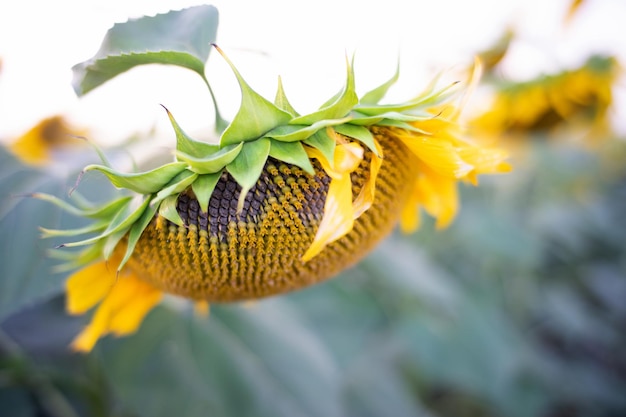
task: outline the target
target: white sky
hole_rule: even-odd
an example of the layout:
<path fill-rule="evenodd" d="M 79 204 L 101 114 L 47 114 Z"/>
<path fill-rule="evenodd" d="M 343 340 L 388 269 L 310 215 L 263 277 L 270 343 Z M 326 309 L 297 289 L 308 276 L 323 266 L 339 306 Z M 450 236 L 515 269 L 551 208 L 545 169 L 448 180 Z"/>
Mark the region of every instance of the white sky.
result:
<path fill-rule="evenodd" d="M 394 72 L 397 56 L 401 58 L 401 81 L 392 92 L 393 98 L 406 99 L 418 92 L 434 72 L 471 61 L 472 54 L 495 40 L 509 24 L 517 28 L 521 36 L 510 59 L 504 64 L 509 76 L 522 79 L 543 71 L 552 71 L 579 64 L 592 52 L 609 52 L 620 56 L 622 64 L 626 64 L 626 30 L 622 29 L 626 16 L 626 0 L 588 0 L 570 25 L 564 29 L 562 22 L 569 0 L 468 0 L 361 1 L 321 0 L 304 2 L 282 0 L 217 0 L 212 2 L 220 11 L 218 43 L 235 63 L 250 85 L 264 96 L 273 99 L 277 75 L 281 75 L 290 101 L 301 112 L 312 111 L 336 92 L 344 82 L 344 54 L 356 51 L 357 90 L 363 92 L 388 78 Z M 71 66 L 95 54 L 107 29 L 114 23 L 141 16 L 202 3 L 188 0 L 57 0 L 53 2 L 41 0 L 33 2 L 4 1 L 0 5 L 0 56 L 4 63 L 0 77 L 0 140 L 9 141 L 46 116 L 64 114 L 77 124 L 92 128 L 93 139 L 102 142 L 118 142 L 133 132 L 146 131 L 153 126 L 168 136 L 170 127 L 159 103 L 166 104 L 186 131 L 199 138 L 211 134 L 212 112 L 209 95 L 198 77 L 190 71 L 173 67 L 153 66 L 136 68 L 77 100 L 71 87 Z M 221 58 L 212 51 L 207 72 L 226 116 L 233 117 L 239 102 L 239 91 L 234 78 Z M 620 119 L 624 121 L 625 86 L 618 89 Z"/>

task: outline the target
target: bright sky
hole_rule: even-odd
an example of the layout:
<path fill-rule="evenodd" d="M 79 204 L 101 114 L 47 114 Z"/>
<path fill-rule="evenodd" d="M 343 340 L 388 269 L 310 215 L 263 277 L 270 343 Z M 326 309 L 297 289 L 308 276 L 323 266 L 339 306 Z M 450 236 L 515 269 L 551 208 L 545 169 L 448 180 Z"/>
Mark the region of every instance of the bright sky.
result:
<path fill-rule="evenodd" d="M 251 86 L 266 97 L 273 98 L 277 76 L 281 74 L 289 100 L 301 112 L 312 111 L 336 92 L 344 82 L 344 54 L 356 51 L 357 90 L 363 92 L 388 78 L 393 73 L 398 55 L 401 60 L 401 82 L 392 92 L 394 98 L 407 99 L 420 90 L 436 71 L 469 63 L 473 54 L 496 40 L 507 26 L 512 25 L 521 33 L 512 58 L 505 62 L 507 76 L 523 79 L 542 71 L 554 71 L 579 64 L 592 52 L 606 52 L 620 55 L 622 64 L 626 63 L 626 37 L 623 20 L 626 16 L 626 2 L 621 0 L 587 0 L 571 24 L 563 28 L 562 21 L 570 0 L 464 0 L 366 1 L 319 0 L 306 2 L 271 0 L 216 0 L 211 3 L 219 9 L 218 43 L 235 63 Z M 209 95 L 197 75 L 183 69 L 159 66 L 136 68 L 80 99 L 76 98 L 71 87 L 71 67 L 95 54 L 107 29 L 114 23 L 141 16 L 202 3 L 188 0 L 57 0 L 53 2 L 41 0 L 33 2 L 3 2 L 0 6 L 0 57 L 4 63 L 0 75 L 0 140 L 9 141 L 47 115 L 64 114 L 77 124 L 91 128 L 94 140 L 118 142 L 133 132 L 146 131 L 154 125 L 159 132 L 169 132 L 170 127 L 159 103 L 166 105 L 190 134 L 202 137 L 211 133 L 212 111 Z M 212 53 L 207 72 L 226 116 L 235 115 L 240 96 L 234 78 L 219 55 Z M 626 95 L 622 84 L 617 93 L 623 121 Z"/>

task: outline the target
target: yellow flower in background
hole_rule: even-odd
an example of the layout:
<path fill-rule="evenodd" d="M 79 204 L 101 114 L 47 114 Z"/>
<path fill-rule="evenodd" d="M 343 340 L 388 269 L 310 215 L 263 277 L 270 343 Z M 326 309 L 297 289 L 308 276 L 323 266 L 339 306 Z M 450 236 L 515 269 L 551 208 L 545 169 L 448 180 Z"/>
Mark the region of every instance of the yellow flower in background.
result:
<path fill-rule="evenodd" d="M 519 83 L 506 83 L 498 87 L 488 111 L 484 113 L 470 123 L 477 135 L 489 134 L 496 137 L 513 137 L 533 133 L 550 132 L 569 127 L 586 127 L 592 139 L 601 136 L 609 128 L 608 111 L 613 101 L 612 88 L 619 73 L 619 69 L 616 59 L 609 57 L 592 57 L 581 68 L 547 76 L 543 76 L 531 81 Z"/>
<path fill-rule="evenodd" d="M 76 139 L 77 136 L 83 136 L 85 132 L 72 126 L 61 116 L 56 115 L 42 120 L 37 124 L 9 145 L 10 151 L 23 162 L 32 165 L 42 165 L 50 161 L 54 151 L 64 147 L 75 146 L 81 142 Z"/>

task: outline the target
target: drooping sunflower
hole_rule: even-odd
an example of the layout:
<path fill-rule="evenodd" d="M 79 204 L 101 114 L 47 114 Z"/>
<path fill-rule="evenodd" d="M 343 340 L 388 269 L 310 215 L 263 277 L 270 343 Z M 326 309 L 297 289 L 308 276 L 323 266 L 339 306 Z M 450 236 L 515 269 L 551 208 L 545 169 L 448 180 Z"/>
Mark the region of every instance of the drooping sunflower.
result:
<path fill-rule="evenodd" d="M 73 213 L 93 220 L 88 226 L 73 230 L 42 229 L 44 237 L 73 237 L 85 235 L 89 237 L 60 246 L 79 249 L 59 255 L 67 261 L 61 267 L 78 270 L 67 280 L 67 310 L 72 314 L 82 314 L 97 306 L 92 321 L 72 344 L 75 349 L 88 352 L 103 334 L 125 335 L 134 332 L 150 309 L 167 293 L 190 298 L 203 310 L 209 303 L 256 299 L 303 288 L 330 278 L 362 258 L 400 222 L 406 232 L 418 228 L 420 207 L 436 218 L 439 228 L 449 224 L 458 210 L 457 185 L 461 180 L 476 184 L 478 174 L 509 171 L 504 151 L 476 146 L 462 136 L 456 99 L 464 90 L 459 82 L 438 89 L 435 82 L 412 100 L 397 104 L 379 104 L 389 88 L 397 81 L 398 73 L 379 87 L 357 98 L 352 62 L 346 61 L 346 82 L 341 91 L 313 113 L 301 116 L 290 104 L 280 83 L 273 103 L 254 92 L 224 54 L 237 79 L 242 93 L 242 107 L 214 145 L 189 137 L 166 109 L 176 137 L 175 160 L 147 172 L 123 173 L 105 163 L 87 166 L 82 172 L 98 171 L 106 176 L 122 195 L 98 207 L 80 200 L 73 205 L 51 195 L 37 195 Z"/>

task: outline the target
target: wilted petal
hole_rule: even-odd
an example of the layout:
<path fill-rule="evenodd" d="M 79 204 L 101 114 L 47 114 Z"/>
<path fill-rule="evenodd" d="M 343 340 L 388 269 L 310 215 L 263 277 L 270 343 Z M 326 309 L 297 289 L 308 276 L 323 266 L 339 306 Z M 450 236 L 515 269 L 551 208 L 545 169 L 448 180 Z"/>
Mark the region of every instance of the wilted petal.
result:
<path fill-rule="evenodd" d="M 118 279 L 97 309 L 91 323 L 77 337 L 72 344 L 72 348 L 79 351 L 91 351 L 98 339 L 109 333 L 113 333 L 119 336 L 129 334 L 136 331 L 145 316 L 160 300 L 162 296 L 162 292 L 151 285 L 139 279 L 134 275 L 128 274 Z"/>
<path fill-rule="evenodd" d="M 378 173 L 382 164 L 383 149 L 376 140 L 375 144 L 378 154 L 372 153 L 370 164 L 370 174 L 361 191 L 353 203 L 354 215 L 355 219 L 359 218 L 364 212 L 370 208 L 374 200 L 375 196 L 376 181 L 378 176 Z"/>
<path fill-rule="evenodd" d="M 103 299 L 111 289 L 115 282 L 116 278 L 116 271 L 117 267 L 105 261 L 92 264 L 76 272 L 67 279 L 66 286 L 66 309 L 69 314 L 83 314 Z"/>
<path fill-rule="evenodd" d="M 354 217 L 354 210 L 352 204 L 351 180 L 349 174 L 342 177 L 331 181 L 326 198 L 323 217 L 313 242 L 302 258 L 304 262 L 309 261 L 323 250 L 327 245 L 344 236 L 353 229 Z"/>

